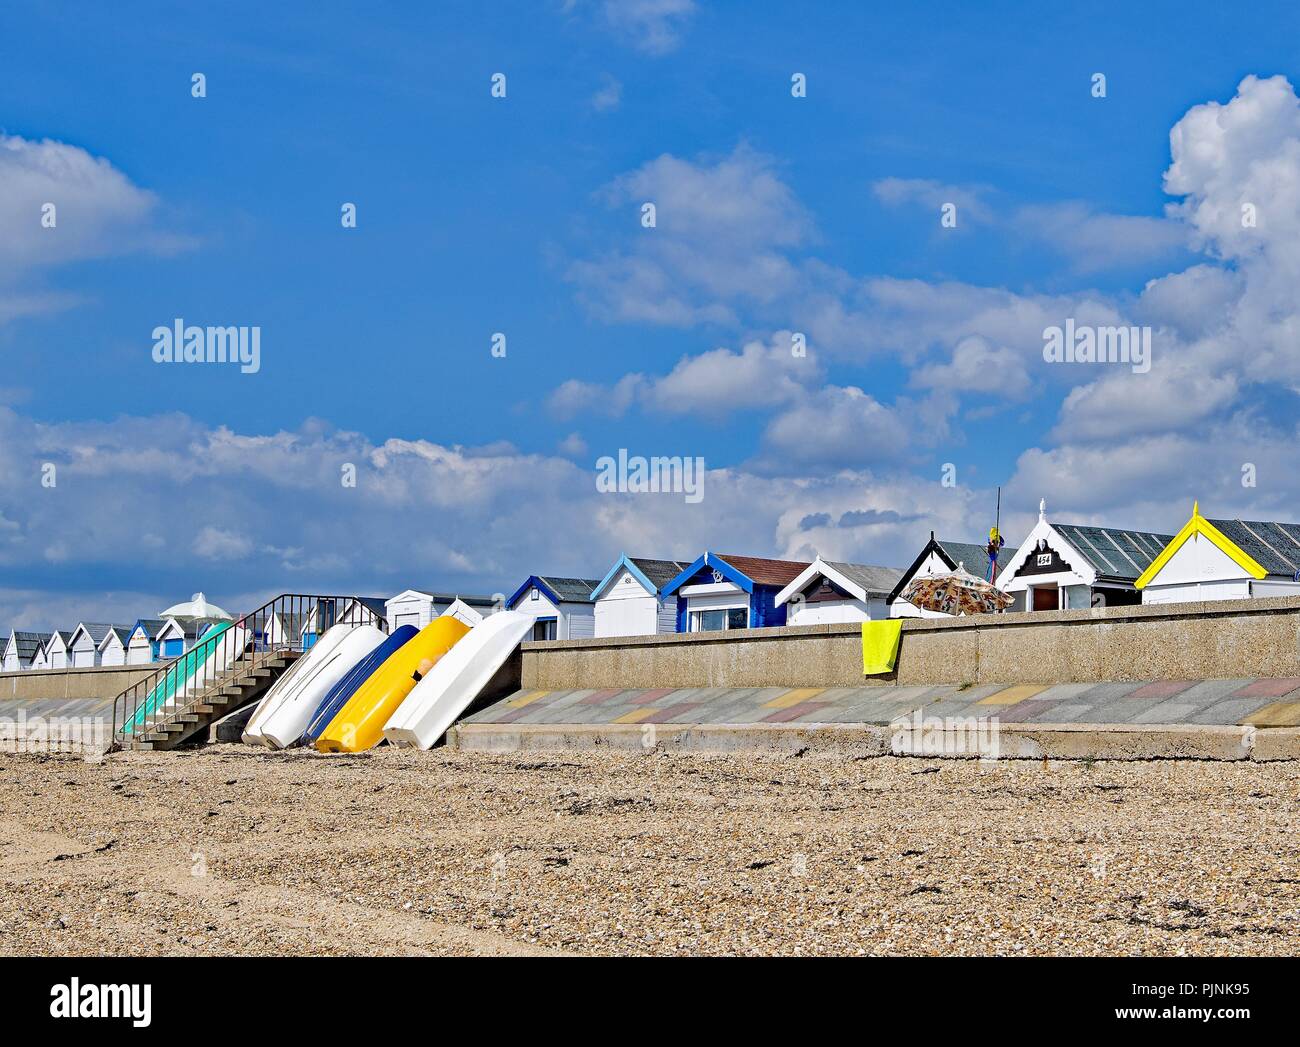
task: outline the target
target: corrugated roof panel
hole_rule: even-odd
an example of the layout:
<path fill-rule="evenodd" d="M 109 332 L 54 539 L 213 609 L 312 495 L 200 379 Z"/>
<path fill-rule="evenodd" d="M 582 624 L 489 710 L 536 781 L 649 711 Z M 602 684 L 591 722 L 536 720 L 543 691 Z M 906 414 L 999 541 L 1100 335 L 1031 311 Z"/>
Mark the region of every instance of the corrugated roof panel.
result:
<path fill-rule="evenodd" d="M 1174 536 L 1142 531 L 1081 525 L 1054 524 L 1055 529 L 1062 534 L 1099 573 L 1110 577 L 1134 581 L 1143 572 Z"/>
<path fill-rule="evenodd" d="M 590 601 L 593 592 L 600 580 L 565 577 L 538 576 L 541 581 L 551 588 L 562 601 Z"/>
<path fill-rule="evenodd" d="M 899 581 L 902 575 L 902 570 L 897 568 L 829 561 L 825 561 L 828 565 L 859 584 L 870 594 L 887 595 Z"/>
<path fill-rule="evenodd" d="M 787 585 L 808 567 L 809 563 L 725 554 L 714 554 L 756 583 L 781 587 Z"/>
<path fill-rule="evenodd" d="M 634 557 L 627 558 L 641 571 L 656 589 L 660 589 L 684 570 L 690 566 L 691 561 L 681 561 L 654 559 Z"/>

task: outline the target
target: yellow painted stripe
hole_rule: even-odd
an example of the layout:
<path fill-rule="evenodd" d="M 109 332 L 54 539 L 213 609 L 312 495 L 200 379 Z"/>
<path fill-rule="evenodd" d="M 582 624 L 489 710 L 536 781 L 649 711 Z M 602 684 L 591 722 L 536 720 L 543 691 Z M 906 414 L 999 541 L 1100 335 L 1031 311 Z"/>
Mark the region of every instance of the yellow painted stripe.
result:
<path fill-rule="evenodd" d="M 506 704 L 515 708 L 526 706 L 542 698 L 551 693 L 549 690 L 537 690 L 529 693 L 518 698 L 510 700 Z"/>
<path fill-rule="evenodd" d="M 1300 726 L 1300 703 L 1294 702 L 1284 702 L 1280 703 L 1272 703 L 1241 721 L 1245 724 L 1259 726 Z"/>
<path fill-rule="evenodd" d="M 791 690 L 764 704 L 763 708 L 780 709 L 789 708 L 824 692 L 825 688 L 803 688 Z"/>
<path fill-rule="evenodd" d="M 658 707 L 650 705 L 640 707 L 613 720 L 612 722 L 618 724 L 629 724 L 638 722 L 657 711 Z"/>
<path fill-rule="evenodd" d="M 980 700 L 975 704 L 984 705 L 1012 705 L 1034 696 L 1045 690 L 1044 686 L 1030 685 L 1018 685 L 1010 687 Z"/>

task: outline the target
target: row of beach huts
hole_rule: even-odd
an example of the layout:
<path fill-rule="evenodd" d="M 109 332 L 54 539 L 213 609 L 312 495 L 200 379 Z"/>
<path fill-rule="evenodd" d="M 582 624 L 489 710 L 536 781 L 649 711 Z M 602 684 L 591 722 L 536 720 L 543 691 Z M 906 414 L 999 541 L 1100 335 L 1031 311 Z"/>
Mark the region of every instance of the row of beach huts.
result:
<path fill-rule="evenodd" d="M 526 611 L 534 620 L 532 640 L 573 639 L 943 616 L 910 604 L 902 595 L 914 578 L 962 569 L 992 582 L 1013 599 L 1009 611 L 1038 612 L 1108 606 L 1300 595 L 1300 523 L 1203 518 L 1197 505 L 1177 536 L 1141 530 L 1049 522 L 1042 502 L 1037 523 L 1018 547 L 1006 543 L 991 558 L 992 544 L 930 537 L 907 568 L 825 560 L 793 561 L 707 551 L 693 560 L 620 556 L 601 578 L 531 575 L 508 596 L 464 595 L 433 589 L 409 589 L 390 597 L 358 598 L 370 616 L 383 619 L 391 632 L 406 624 L 422 628 L 441 615 L 451 615 L 472 626 L 499 609 Z M 165 661 L 188 651 L 231 616 L 198 594 L 190 601 L 128 625 L 83 622 L 70 631 L 0 633 L 0 667 L 5 671 L 143 665 Z M 297 634 L 300 647 L 311 647 L 317 625 L 309 613 L 300 621 L 273 623 L 273 627 Z"/>

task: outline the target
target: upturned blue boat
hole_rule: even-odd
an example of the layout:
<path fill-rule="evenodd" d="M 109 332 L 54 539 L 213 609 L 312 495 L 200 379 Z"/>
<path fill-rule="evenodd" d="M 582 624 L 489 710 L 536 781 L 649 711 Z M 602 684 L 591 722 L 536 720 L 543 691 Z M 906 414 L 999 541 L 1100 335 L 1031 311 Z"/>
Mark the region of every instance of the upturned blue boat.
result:
<path fill-rule="evenodd" d="M 403 625 L 387 637 L 362 659 L 330 689 L 316 710 L 307 729 L 300 739 L 300 745 L 311 746 L 356 691 L 391 655 L 418 634 L 418 630 L 412 625 Z"/>

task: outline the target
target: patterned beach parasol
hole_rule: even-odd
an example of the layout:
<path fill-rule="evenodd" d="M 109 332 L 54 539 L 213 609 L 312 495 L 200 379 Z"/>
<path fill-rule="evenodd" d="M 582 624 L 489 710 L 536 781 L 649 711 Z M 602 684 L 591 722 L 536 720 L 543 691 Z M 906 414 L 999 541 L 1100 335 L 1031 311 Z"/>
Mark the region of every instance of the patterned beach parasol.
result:
<path fill-rule="evenodd" d="M 954 615 L 988 613 L 1004 609 L 1012 604 L 1013 598 L 992 584 L 967 572 L 962 562 L 955 571 L 934 575 L 921 575 L 913 579 L 901 597 L 919 608 Z"/>

